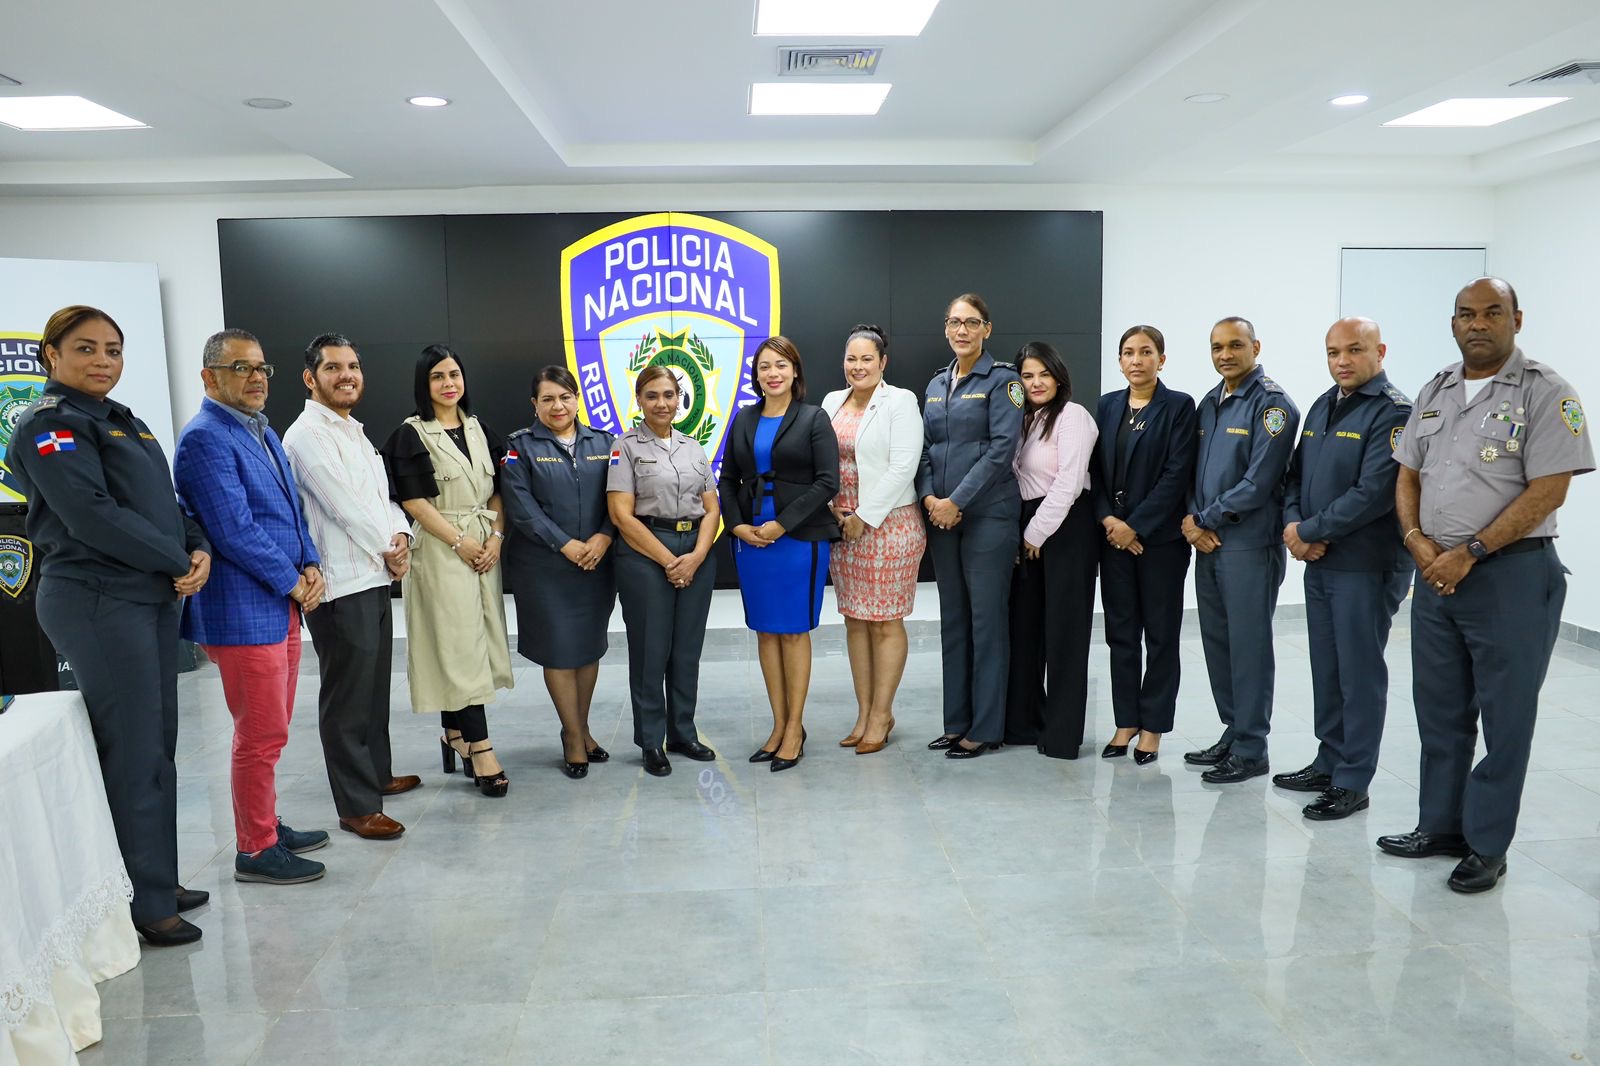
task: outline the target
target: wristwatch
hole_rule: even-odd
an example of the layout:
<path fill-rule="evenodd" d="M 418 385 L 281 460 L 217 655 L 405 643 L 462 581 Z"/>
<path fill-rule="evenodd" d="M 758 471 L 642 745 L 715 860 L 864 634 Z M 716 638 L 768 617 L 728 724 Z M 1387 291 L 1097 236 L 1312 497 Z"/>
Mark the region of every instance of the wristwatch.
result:
<path fill-rule="evenodd" d="M 1467 545 L 1468 552 L 1476 559 L 1481 560 L 1492 554 L 1479 539 L 1473 538 Z"/>

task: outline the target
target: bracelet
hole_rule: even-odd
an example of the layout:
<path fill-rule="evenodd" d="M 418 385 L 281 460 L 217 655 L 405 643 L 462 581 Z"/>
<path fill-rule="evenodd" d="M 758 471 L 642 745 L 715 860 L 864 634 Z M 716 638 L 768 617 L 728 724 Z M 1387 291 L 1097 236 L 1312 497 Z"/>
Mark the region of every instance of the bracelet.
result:
<path fill-rule="evenodd" d="M 500 531 L 496 530 L 491 532 L 491 537 L 495 538 L 504 539 L 504 534 Z"/>
<path fill-rule="evenodd" d="M 452 552 L 457 552 L 459 545 L 465 538 L 465 532 L 459 532 L 456 540 L 450 545 Z"/>
<path fill-rule="evenodd" d="M 1405 534 L 1402 543 L 1403 546 L 1408 546 L 1410 536 L 1422 532 L 1420 527 L 1414 527 Z"/>

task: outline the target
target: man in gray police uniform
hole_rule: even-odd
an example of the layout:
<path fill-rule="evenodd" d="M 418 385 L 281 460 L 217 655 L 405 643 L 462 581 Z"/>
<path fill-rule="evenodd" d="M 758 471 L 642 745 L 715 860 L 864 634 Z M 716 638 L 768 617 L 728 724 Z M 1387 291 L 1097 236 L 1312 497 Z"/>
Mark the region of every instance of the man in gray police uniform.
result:
<path fill-rule="evenodd" d="M 1595 468 L 1581 403 L 1573 389 L 1551 369 L 1526 358 L 1515 342 L 1523 320 L 1514 289 L 1500 278 L 1479 278 L 1457 295 L 1451 327 L 1464 360 L 1441 371 L 1422 390 L 1398 448 L 1397 515 L 1418 570 L 1412 613 L 1414 695 L 1422 753 L 1418 828 L 1378 839 L 1380 849 L 1402 857 L 1462 856 L 1447 884 L 1458 893 L 1492 889 L 1504 873 L 1520 805 L 1541 688 L 1557 634 L 1566 590 L 1565 571 L 1554 549 L 1555 511 L 1564 501 L 1572 476 Z M 1478 715 L 1482 716 L 1486 756 L 1472 769 Z"/>
<path fill-rule="evenodd" d="M 1212 766 L 1202 776 L 1207 783 L 1234 783 L 1268 773 L 1267 745 L 1274 681 L 1271 622 L 1286 564 L 1282 533 L 1283 478 L 1293 453 L 1301 414 L 1283 390 L 1256 365 L 1261 347 L 1251 322 L 1232 316 L 1216 323 L 1209 338 L 1212 361 L 1223 380 L 1198 404 L 1199 443 L 1191 511 L 1181 522 L 1184 536 L 1197 552 L 1196 589 L 1207 670 L 1224 732 L 1215 745 L 1184 755 L 1186 763 Z"/>
<path fill-rule="evenodd" d="M 1410 584 L 1413 569 L 1394 514 L 1394 489 L 1398 468 L 1392 457 L 1412 408 L 1410 400 L 1388 380 L 1381 366 L 1386 352 L 1377 323 L 1365 318 L 1345 318 L 1331 326 L 1326 338 L 1327 364 L 1336 384 L 1316 400 L 1308 416 L 1285 485 L 1283 540 L 1292 556 L 1306 563 L 1304 578 L 1315 731 L 1320 743 L 1314 762 L 1299 771 L 1274 775 L 1273 785 L 1295 791 L 1322 793 L 1302 810 L 1309 820 L 1339 820 L 1367 807 L 1385 721 L 1388 677 L 1383 657 L 1393 618 Z"/>

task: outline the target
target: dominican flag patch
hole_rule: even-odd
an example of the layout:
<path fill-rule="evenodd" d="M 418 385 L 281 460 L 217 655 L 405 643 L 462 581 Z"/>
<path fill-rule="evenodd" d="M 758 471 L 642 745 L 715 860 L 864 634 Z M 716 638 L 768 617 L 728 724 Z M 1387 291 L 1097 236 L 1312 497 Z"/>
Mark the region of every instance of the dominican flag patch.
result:
<path fill-rule="evenodd" d="M 618 449 L 611 452 L 610 457 L 609 466 L 614 467 L 619 466 L 621 451 Z"/>
<path fill-rule="evenodd" d="M 68 431 L 52 431 L 36 437 L 36 444 L 38 451 L 41 455 L 47 455 L 60 451 L 66 451 L 75 450 L 76 446 L 72 433 Z"/>
<path fill-rule="evenodd" d="M 513 449 L 506 452 L 501 461 L 501 466 L 506 466 L 517 462 L 519 458 L 518 453 Z"/>

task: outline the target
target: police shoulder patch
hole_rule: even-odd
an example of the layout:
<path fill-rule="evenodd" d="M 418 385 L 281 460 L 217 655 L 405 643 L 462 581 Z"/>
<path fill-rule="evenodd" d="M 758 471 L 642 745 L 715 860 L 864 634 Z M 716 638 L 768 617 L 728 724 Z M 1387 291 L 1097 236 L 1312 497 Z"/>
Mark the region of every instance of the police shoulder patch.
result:
<path fill-rule="evenodd" d="M 1022 409 L 1024 405 L 1024 395 L 1023 388 L 1020 382 L 1012 381 L 1007 384 L 1007 396 L 1016 408 Z"/>
<path fill-rule="evenodd" d="M 1559 411 L 1561 419 L 1575 436 L 1581 435 L 1584 429 L 1585 417 L 1580 401 L 1575 397 L 1567 397 L 1560 400 L 1559 405 Z"/>
<path fill-rule="evenodd" d="M 1404 425 L 1393 427 L 1390 436 L 1391 451 L 1396 450 L 1403 436 Z"/>
<path fill-rule="evenodd" d="M 1276 437 L 1281 433 L 1287 424 L 1287 414 L 1285 410 L 1277 407 L 1272 407 L 1263 412 L 1262 421 L 1264 427 L 1271 437 Z"/>

